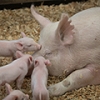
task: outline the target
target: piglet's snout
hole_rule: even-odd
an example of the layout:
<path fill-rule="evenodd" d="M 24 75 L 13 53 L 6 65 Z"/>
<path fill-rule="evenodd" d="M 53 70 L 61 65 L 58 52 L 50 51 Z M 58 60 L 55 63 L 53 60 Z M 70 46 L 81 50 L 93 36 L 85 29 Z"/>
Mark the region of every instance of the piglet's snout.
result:
<path fill-rule="evenodd" d="M 43 47 L 41 45 L 37 43 L 34 47 L 35 47 L 36 50 L 39 50 Z"/>

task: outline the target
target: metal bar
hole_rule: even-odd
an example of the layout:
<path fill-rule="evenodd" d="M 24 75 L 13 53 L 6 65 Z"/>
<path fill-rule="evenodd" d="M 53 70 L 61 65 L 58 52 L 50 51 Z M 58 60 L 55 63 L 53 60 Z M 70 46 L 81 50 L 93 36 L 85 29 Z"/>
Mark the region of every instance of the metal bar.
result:
<path fill-rule="evenodd" d="M 0 5 L 3 5 L 3 4 L 29 3 L 29 2 L 41 2 L 41 1 L 57 1 L 57 0 L 0 0 Z M 59 1 L 59 0 L 58 1 Z"/>

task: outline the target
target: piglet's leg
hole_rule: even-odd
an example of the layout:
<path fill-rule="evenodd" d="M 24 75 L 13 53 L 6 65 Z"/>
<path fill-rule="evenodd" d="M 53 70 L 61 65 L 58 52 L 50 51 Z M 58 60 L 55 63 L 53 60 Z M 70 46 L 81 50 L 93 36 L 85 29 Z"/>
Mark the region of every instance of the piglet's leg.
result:
<path fill-rule="evenodd" d="M 50 95 L 58 96 L 64 94 L 65 92 L 80 88 L 81 87 L 88 85 L 97 84 L 99 84 L 100 83 L 100 79 L 98 80 L 97 77 L 99 75 L 96 75 L 100 73 L 100 68 L 98 71 L 95 66 L 96 65 L 89 64 L 91 65 L 89 65 L 82 69 L 78 70 L 75 71 L 70 74 L 67 78 L 60 82 L 54 85 L 52 85 L 48 87 Z M 97 79 L 98 81 L 97 83 Z"/>
<path fill-rule="evenodd" d="M 25 75 L 22 74 L 17 78 L 16 83 L 18 89 L 22 89 L 21 88 Z"/>

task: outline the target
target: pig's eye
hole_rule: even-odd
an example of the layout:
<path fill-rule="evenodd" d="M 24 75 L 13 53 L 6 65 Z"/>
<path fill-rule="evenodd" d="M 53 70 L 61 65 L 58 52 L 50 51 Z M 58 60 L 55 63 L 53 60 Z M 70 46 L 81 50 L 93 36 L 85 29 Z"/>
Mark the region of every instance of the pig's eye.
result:
<path fill-rule="evenodd" d="M 51 53 L 46 53 L 44 57 L 47 57 L 51 55 Z"/>
<path fill-rule="evenodd" d="M 45 52 L 45 56 L 51 55 L 52 54 L 50 50 L 47 49 Z"/>
<path fill-rule="evenodd" d="M 51 53 L 52 52 L 48 52 L 47 54 L 46 52 L 46 55 L 50 55 Z"/>

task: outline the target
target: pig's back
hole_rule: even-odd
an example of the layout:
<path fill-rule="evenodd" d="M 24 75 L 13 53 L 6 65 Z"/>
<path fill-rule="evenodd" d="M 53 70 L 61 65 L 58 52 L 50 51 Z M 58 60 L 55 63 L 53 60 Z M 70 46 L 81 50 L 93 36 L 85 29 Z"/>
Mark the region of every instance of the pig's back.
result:
<path fill-rule="evenodd" d="M 77 13 L 71 17 L 72 23 L 75 24 L 82 24 L 82 21 L 84 25 L 84 22 L 89 23 L 90 20 L 90 24 L 92 20 L 93 21 L 99 20 L 100 22 L 100 7 L 93 7 L 95 8 L 91 8 L 78 12 L 80 13 Z"/>
<path fill-rule="evenodd" d="M 91 30 L 97 29 L 95 31 L 99 29 L 100 31 L 100 25 L 99 27 L 100 23 L 100 7 L 94 7 L 96 8 L 92 8 L 85 10 L 84 10 L 78 13 L 71 17 L 72 23 L 79 32 L 79 33 L 83 31 L 85 32 L 86 33 L 89 29 L 89 32 Z M 86 32 L 84 31 L 86 30 L 84 29 L 88 29 Z M 93 34 L 93 31 L 92 32 Z"/>
<path fill-rule="evenodd" d="M 73 46 L 74 47 L 73 49 L 75 52 L 77 56 L 79 56 L 78 60 L 77 58 L 78 62 L 80 59 L 81 65 L 78 66 L 81 66 L 86 65 L 88 63 L 100 63 L 100 7 L 94 7 L 96 8 L 91 8 L 78 13 L 71 17 L 72 22 L 71 25 L 72 23 L 75 27 L 75 28 L 74 32 L 75 30 L 74 38 L 75 38 Z"/>
<path fill-rule="evenodd" d="M 71 25 L 72 23 L 75 27 L 75 31 L 74 29 L 75 33 L 75 42 L 77 42 L 77 46 L 79 47 L 81 46 L 87 48 L 85 47 L 90 48 L 94 48 L 99 46 L 100 48 L 100 7 L 94 7 L 96 8 L 91 8 L 80 12 L 71 17 L 72 22 Z"/>

